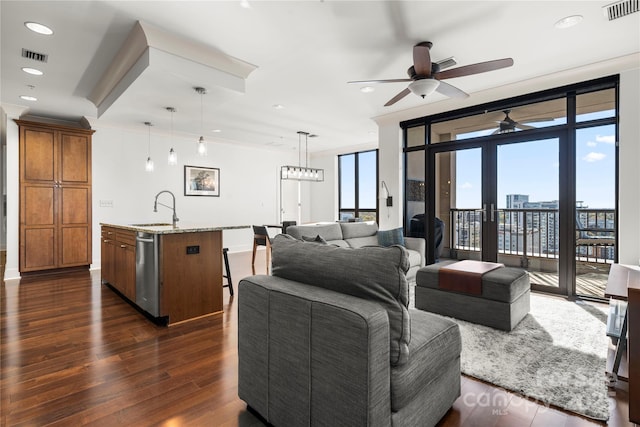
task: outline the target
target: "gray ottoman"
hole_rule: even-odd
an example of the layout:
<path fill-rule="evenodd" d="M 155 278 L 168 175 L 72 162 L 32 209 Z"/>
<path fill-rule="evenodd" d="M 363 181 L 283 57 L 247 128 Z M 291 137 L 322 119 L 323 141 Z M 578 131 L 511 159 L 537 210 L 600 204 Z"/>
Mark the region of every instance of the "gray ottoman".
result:
<path fill-rule="evenodd" d="M 530 284 L 528 272 L 520 268 L 502 267 L 482 275 L 482 295 L 473 295 L 445 290 L 439 288 L 439 269 L 456 261 L 444 261 L 439 263 L 426 266 L 418 270 L 416 278 L 415 299 L 415 308 L 507 331 L 511 331 L 526 315 L 530 309 Z"/>

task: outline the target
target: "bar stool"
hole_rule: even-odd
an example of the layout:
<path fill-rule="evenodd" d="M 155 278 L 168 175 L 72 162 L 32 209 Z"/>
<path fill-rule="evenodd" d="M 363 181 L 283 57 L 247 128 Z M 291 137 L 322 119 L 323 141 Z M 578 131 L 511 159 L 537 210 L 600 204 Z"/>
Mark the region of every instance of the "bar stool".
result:
<path fill-rule="evenodd" d="M 267 275 L 268 273 L 270 264 L 271 248 L 271 240 L 268 233 L 266 226 L 258 226 L 254 225 L 252 226 L 254 233 L 253 245 L 252 262 L 252 270 L 255 270 L 255 262 L 257 247 L 260 246 L 266 246 L 266 257 Z"/>
<path fill-rule="evenodd" d="M 228 248 L 223 248 L 223 256 L 226 275 L 222 275 L 224 276 L 222 277 L 227 279 L 227 284 L 222 286 L 224 287 L 228 287 L 230 292 L 230 295 L 233 296 L 234 294 L 232 282 L 229 265 L 228 258 Z"/>

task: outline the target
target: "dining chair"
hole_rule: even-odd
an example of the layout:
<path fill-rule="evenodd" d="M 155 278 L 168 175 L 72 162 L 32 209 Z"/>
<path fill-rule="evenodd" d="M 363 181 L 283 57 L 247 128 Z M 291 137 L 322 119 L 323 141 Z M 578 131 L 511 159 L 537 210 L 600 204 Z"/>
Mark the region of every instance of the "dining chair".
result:
<path fill-rule="evenodd" d="M 230 292 L 230 296 L 234 295 L 232 280 L 231 275 L 228 258 L 228 248 L 223 248 L 223 258 L 224 266 L 226 274 L 223 274 L 223 278 L 227 278 L 227 284 L 222 286 L 224 287 L 228 287 Z"/>
<path fill-rule="evenodd" d="M 266 226 L 261 226 L 253 225 L 254 237 L 253 243 L 252 266 L 255 275 L 255 260 L 257 248 L 259 246 L 266 246 L 266 258 L 267 274 L 269 271 L 271 252 L 271 240 L 268 234 Z"/>

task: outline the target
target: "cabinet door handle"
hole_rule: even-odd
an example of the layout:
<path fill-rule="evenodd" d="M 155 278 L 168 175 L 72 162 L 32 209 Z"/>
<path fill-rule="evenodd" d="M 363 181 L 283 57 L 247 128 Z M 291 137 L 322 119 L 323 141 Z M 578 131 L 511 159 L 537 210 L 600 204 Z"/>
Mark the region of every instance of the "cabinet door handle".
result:
<path fill-rule="evenodd" d="M 107 239 L 106 239 L 102 241 L 105 243 L 109 243 L 111 241 Z"/>
<path fill-rule="evenodd" d="M 126 245 L 121 244 L 120 247 L 121 248 L 125 249 L 126 247 Z"/>

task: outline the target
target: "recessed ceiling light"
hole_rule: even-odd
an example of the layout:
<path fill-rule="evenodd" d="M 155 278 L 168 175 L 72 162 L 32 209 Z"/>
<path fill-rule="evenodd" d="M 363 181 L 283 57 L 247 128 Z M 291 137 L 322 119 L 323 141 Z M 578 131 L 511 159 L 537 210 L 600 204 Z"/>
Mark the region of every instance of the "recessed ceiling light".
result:
<path fill-rule="evenodd" d="M 23 67 L 22 70 L 23 71 L 29 74 L 40 76 L 43 75 L 43 72 L 37 69 L 28 67 Z"/>
<path fill-rule="evenodd" d="M 560 29 L 564 29 L 572 27 L 576 25 L 582 21 L 584 16 L 580 15 L 570 15 L 572 16 L 568 16 L 561 19 L 555 23 L 555 28 Z"/>
<path fill-rule="evenodd" d="M 42 24 L 34 22 L 25 22 L 24 25 L 30 30 L 40 34 L 47 35 L 51 35 L 53 34 L 53 30 L 46 26 Z"/>
<path fill-rule="evenodd" d="M 251 8 L 251 6 L 248 0 L 241 0 L 240 2 L 240 6 L 243 8 L 247 9 Z"/>
<path fill-rule="evenodd" d="M 214 129 L 210 131 L 214 133 L 219 133 L 223 131 L 220 129 Z"/>
<path fill-rule="evenodd" d="M 280 104 L 275 104 L 274 103 L 273 108 L 280 110 L 280 109 L 284 109 L 284 106 Z"/>
<path fill-rule="evenodd" d="M 369 93 L 374 91 L 375 89 L 373 87 L 369 86 L 365 86 L 361 88 L 360 87 L 360 91 L 364 93 Z"/>
<path fill-rule="evenodd" d="M 20 98 L 27 101 L 37 101 L 37 98 L 32 96 L 22 95 L 21 94 Z"/>

